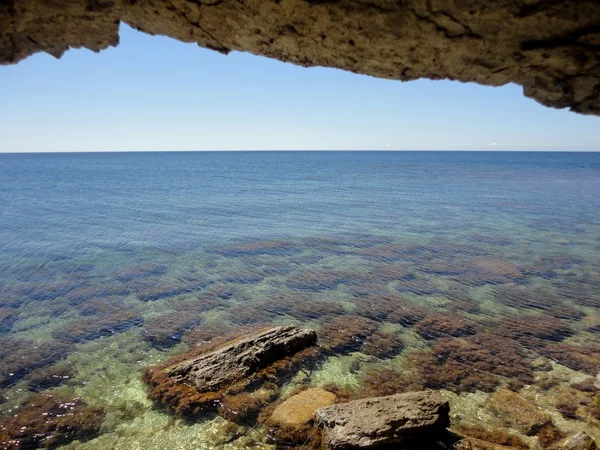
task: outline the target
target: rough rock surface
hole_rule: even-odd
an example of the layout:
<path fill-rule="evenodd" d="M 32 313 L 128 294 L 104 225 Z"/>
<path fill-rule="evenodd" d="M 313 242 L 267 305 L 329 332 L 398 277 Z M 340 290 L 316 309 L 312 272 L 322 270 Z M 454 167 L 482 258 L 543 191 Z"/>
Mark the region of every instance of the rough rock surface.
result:
<path fill-rule="evenodd" d="M 183 383 L 193 387 L 199 392 L 214 392 L 245 378 L 270 364 L 316 343 L 317 337 L 316 333 L 311 330 L 302 329 L 292 326 L 279 326 L 260 331 L 235 340 L 213 351 L 175 365 L 167 369 L 167 375 L 177 383 Z"/>
<path fill-rule="evenodd" d="M 462 439 L 453 446 L 453 450 L 520 450 L 516 447 L 504 446 L 474 438 L 469 437 Z"/>
<path fill-rule="evenodd" d="M 599 450 L 596 444 L 592 438 L 584 432 L 580 432 L 567 438 L 556 447 L 561 450 Z"/>
<path fill-rule="evenodd" d="M 294 395 L 286 400 L 275 408 L 271 416 L 271 422 L 283 425 L 297 425 L 307 423 L 313 418 L 315 413 L 318 409 L 332 405 L 336 400 L 337 396 L 333 393 L 320 388 L 311 388 Z"/>
<path fill-rule="evenodd" d="M 319 424 L 323 429 L 325 442 L 330 449 L 357 449 L 397 443 L 420 434 L 426 434 L 430 435 L 444 431 L 449 424 L 449 404 L 439 393 L 432 391 L 422 391 L 388 396 L 363 399 L 335 405 L 317 410 L 316 417 Z"/>
<path fill-rule="evenodd" d="M 146 33 L 164 35 L 222 52 L 245 51 L 304 66 L 328 66 L 379 77 L 405 81 L 421 78 L 458 80 L 496 86 L 512 82 L 523 86 L 524 94 L 545 105 L 590 114 L 600 114 L 600 3 L 596 0 L 377 0 L 74 0 L 67 2 L 43 0 L 1 0 L 0 5 L 0 63 L 15 63 L 36 52 L 44 51 L 59 58 L 69 48 L 86 48 L 96 51 L 117 45 L 119 24 L 123 22 Z"/>
<path fill-rule="evenodd" d="M 488 407 L 500 418 L 508 425 L 518 430 L 527 435 L 533 435 L 539 432 L 545 426 L 551 423 L 550 417 L 523 397 L 507 389 L 499 389 L 490 396 L 488 400 Z"/>

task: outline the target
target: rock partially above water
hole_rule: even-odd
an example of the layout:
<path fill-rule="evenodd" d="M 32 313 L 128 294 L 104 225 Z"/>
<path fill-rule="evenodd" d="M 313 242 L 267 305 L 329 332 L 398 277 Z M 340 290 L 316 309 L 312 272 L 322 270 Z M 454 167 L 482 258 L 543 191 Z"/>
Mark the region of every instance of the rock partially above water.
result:
<path fill-rule="evenodd" d="M 421 391 L 382 397 L 363 399 L 335 405 L 318 410 L 316 414 L 317 421 L 324 430 L 324 439 L 327 446 L 333 450 L 369 448 L 381 445 L 395 444 L 419 435 L 433 436 L 444 431 L 449 425 L 449 403 L 439 393 L 432 391 Z"/>
<path fill-rule="evenodd" d="M 143 379 L 149 386 L 149 397 L 166 406 L 176 414 L 184 416 L 197 414 L 207 406 L 217 406 L 225 395 L 238 395 L 252 382 L 275 381 L 283 373 L 291 370 L 315 356 L 316 350 L 310 347 L 316 343 L 317 337 L 316 332 L 291 326 L 278 326 L 235 336 L 225 337 L 194 348 L 188 352 L 176 356 L 170 360 L 148 369 L 144 372 Z"/>
<path fill-rule="evenodd" d="M 211 352 L 176 365 L 167 370 L 167 375 L 177 382 L 185 383 L 196 388 L 198 392 L 206 392 L 215 391 L 242 379 L 284 357 L 292 355 L 298 351 L 316 343 L 317 336 L 314 331 L 301 329 L 291 326 L 281 326 L 260 331 L 237 339 Z"/>

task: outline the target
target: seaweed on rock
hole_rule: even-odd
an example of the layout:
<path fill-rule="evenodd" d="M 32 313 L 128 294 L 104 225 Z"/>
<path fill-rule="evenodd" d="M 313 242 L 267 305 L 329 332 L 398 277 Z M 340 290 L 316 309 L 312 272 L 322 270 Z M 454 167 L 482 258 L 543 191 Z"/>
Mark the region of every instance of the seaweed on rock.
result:
<path fill-rule="evenodd" d="M 429 276 L 417 276 L 407 280 L 401 280 L 394 284 L 394 289 L 401 293 L 409 293 L 417 295 L 428 295 L 441 294 L 442 291 L 439 285 Z"/>
<path fill-rule="evenodd" d="M 332 301 L 318 300 L 310 300 L 302 302 L 298 302 L 291 306 L 287 312 L 288 315 L 300 320 L 311 320 L 323 318 L 327 319 L 344 314 L 345 310 L 341 305 Z"/>
<path fill-rule="evenodd" d="M 515 342 L 496 336 L 482 334 L 473 336 L 466 339 L 440 339 L 432 346 L 431 351 L 420 351 L 412 353 L 408 356 L 411 367 L 415 368 L 420 374 L 425 388 L 434 389 L 446 388 L 458 393 L 463 392 L 472 392 L 477 390 L 491 392 L 504 380 L 511 381 L 521 386 L 525 384 L 533 383 L 533 371 L 527 351 Z"/>
<path fill-rule="evenodd" d="M 409 280 L 414 278 L 415 276 L 412 270 L 408 266 L 400 264 L 378 264 L 367 271 L 362 275 L 363 279 L 378 282 L 385 283 L 402 280 Z"/>
<path fill-rule="evenodd" d="M 550 424 L 543 428 L 537 433 L 538 443 L 542 448 L 550 448 L 554 447 L 557 443 L 566 437 L 566 434 L 557 429 L 554 425 Z"/>
<path fill-rule="evenodd" d="M 270 322 L 278 315 L 273 311 L 264 307 L 264 305 L 258 304 L 239 304 L 234 306 L 233 306 L 227 310 L 227 318 L 233 323 L 239 325 L 250 325 L 265 324 Z"/>
<path fill-rule="evenodd" d="M 580 310 L 570 305 L 563 302 L 555 293 L 541 290 L 526 289 L 521 287 L 504 285 L 496 288 L 494 292 L 494 298 L 496 302 L 509 306 L 517 308 L 524 308 L 541 310 L 556 318 L 577 320 L 582 318 L 585 314 Z"/>
<path fill-rule="evenodd" d="M 30 391 L 39 392 L 58 386 L 66 382 L 75 375 L 74 369 L 70 366 L 62 362 L 51 366 L 42 367 L 35 370 L 26 377 L 27 386 Z"/>
<path fill-rule="evenodd" d="M 454 337 L 460 337 L 472 335 L 477 332 L 477 326 L 470 320 L 449 314 L 433 313 L 417 323 L 415 327 L 420 336 L 427 340 L 433 340 L 451 336 Z"/>
<path fill-rule="evenodd" d="M 258 417 L 259 413 L 273 400 L 276 391 L 262 388 L 253 392 L 243 392 L 231 395 L 225 395 L 219 400 L 217 410 L 220 416 L 232 422 L 239 424 L 246 424 L 255 421 Z"/>
<path fill-rule="evenodd" d="M 18 315 L 16 311 L 11 308 L 0 308 L 0 334 L 10 331 L 10 330 L 16 321 Z"/>
<path fill-rule="evenodd" d="M 155 402 L 163 406 L 176 415 L 182 417 L 193 417 L 218 408 L 224 398 L 231 405 L 237 400 L 233 397 L 246 392 L 251 388 L 254 392 L 265 386 L 267 390 L 273 390 L 273 386 L 277 387 L 289 380 L 289 376 L 296 373 L 301 368 L 312 367 L 320 350 L 312 345 L 289 356 L 273 355 L 280 358 L 262 367 L 259 366 L 241 379 L 233 381 L 214 390 L 206 390 L 202 392 L 184 382 L 179 382 L 168 374 L 179 364 L 229 345 L 233 345 L 246 334 L 252 331 L 257 332 L 262 331 L 257 327 L 241 327 L 234 333 L 216 338 L 211 341 L 196 346 L 187 351 L 157 365 L 146 369 L 141 377 L 148 387 L 148 397 Z M 239 402 L 246 404 L 248 399 L 243 397 L 238 397 Z M 247 404 L 248 410 L 250 414 L 254 406 Z"/>
<path fill-rule="evenodd" d="M 506 337 L 517 340 L 523 345 L 529 348 L 536 349 L 544 348 L 548 341 L 559 342 L 574 334 L 569 325 L 559 319 L 549 316 L 532 316 L 526 317 L 520 316 L 518 317 L 508 317 L 497 325 L 498 333 Z"/>
<path fill-rule="evenodd" d="M 71 398 L 58 394 L 38 394 L 25 400 L 21 405 L 16 414 L 7 416 L 0 421 L 0 447 L 9 449 L 32 448 L 55 448 L 75 440 L 84 441 L 90 440 L 99 434 L 104 415 L 103 408 L 88 406 L 80 397 Z"/>
<path fill-rule="evenodd" d="M 138 292 L 137 295 L 140 300 L 145 302 L 150 301 L 154 301 L 176 296 L 184 293 L 188 293 L 204 289 L 209 283 L 200 279 L 190 278 L 180 280 L 176 283 L 160 284 L 148 287 Z"/>
<path fill-rule="evenodd" d="M 391 294 L 370 294 L 359 298 L 357 302 L 354 311 L 355 314 L 374 320 L 381 321 L 387 321 L 390 315 L 394 315 L 395 312 L 403 308 L 407 309 L 408 307 L 403 298 L 397 295 Z"/>
<path fill-rule="evenodd" d="M 171 312 L 157 316 L 145 322 L 142 330 L 144 334 L 144 338 L 154 346 L 160 348 L 168 348 L 178 343 L 181 339 L 185 330 L 200 323 L 201 319 L 199 315 L 193 313 L 185 312 Z"/>
<path fill-rule="evenodd" d="M 207 343 L 216 338 L 220 338 L 231 334 L 232 330 L 231 326 L 221 320 L 220 322 L 204 323 L 201 325 L 192 327 L 183 332 L 182 341 L 189 345 L 194 346 Z"/>
<path fill-rule="evenodd" d="M 162 264 L 142 264 L 144 265 L 139 265 L 122 269 L 115 272 L 114 277 L 118 280 L 123 282 L 127 282 L 135 279 L 144 278 L 163 275 L 167 272 L 167 266 Z"/>
<path fill-rule="evenodd" d="M 281 240 L 257 240 L 259 241 L 245 242 L 218 246 L 211 249 L 214 252 L 226 257 L 238 257 L 263 255 L 278 256 L 287 256 L 302 252 L 301 249 L 289 241 Z"/>
<path fill-rule="evenodd" d="M 452 426 L 452 431 L 460 434 L 461 435 L 487 442 L 512 449 L 521 449 L 525 450 L 531 448 L 522 439 L 515 435 L 508 433 L 505 429 L 469 424 L 460 421 L 459 423 Z"/>
<path fill-rule="evenodd" d="M 124 285 L 113 285 L 103 284 L 103 285 L 80 287 L 82 288 L 75 289 L 69 292 L 64 298 L 70 305 L 77 305 L 85 301 L 97 298 L 103 298 L 115 296 L 122 296 L 130 294 L 130 288 Z"/>
<path fill-rule="evenodd" d="M 497 246 L 504 246 L 513 245 L 515 242 L 513 238 L 508 236 L 497 235 L 491 234 L 474 233 L 466 236 L 466 240 L 477 243 L 480 243 Z"/>
<path fill-rule="evenodd" d="M 355 255 L 370 261 L 389 263 L 394 263 L 404 261 L 415 262 L 419 262 L 431 259 L 433 248 L 424 245 L 408 243 L 389 243 L 360 249 L 354 252 Z"/>
<path fill-rule="evenodd" d="M 261 282 L 265 278 L 265 274 L 262 270 L 250 268 L 245 268 L 243 269 L 235 270 L 225 273 L 221 278 L 222 281 L 230 283 L 241 284 L 252 284 Z"/>
<path fill-rule="evenodd" d="M 385 332 L 378 330 L 366 338 L 360 350 L 362 353 L 382 359 L 391 358 L 402 352 L 405 346 L 404 342 L 398 334 L 390 332 Z"/>
<path fill-rule="evenodd" d="M 15 383 L 36 369 L 55 363 L 67 355 L 74 348 L 69 343 L 58 341 L 51 341 L 40 343 L 7 337 L 0 340 L 0 387 L 7 387 Z"/>
<path fill-rule="evenodd" d="M 377 323 L 369 319 L 356 315 L 337 316 L 325 324 L 321 329 L 319 333 L 319 340 L 322 347 L 329 352 L 337 354 L 347 353 L 360 350 L 366 339 L 377 330 Z"/>
<path fill-rule="evenodd" d="M 352 278 L 351 274 L 343 272 L 331 270 L 314 270 L 312 271 L 306 271 L 293 274 L 288 277 L 286 283 L 288 288 L 299 291 L 315 292 L 334 289 L 340 284 L 349 282 Z"/>
<path fill-rule="evenodd" d="M 358 396 L 362 398 L 384 396 L 413 391 L 418 391 L 423 389 L 423 384 L 414 373 L 407 371 L 401 372 L 387 366 L 376 366 L 363 373 L 361 387 Z"/>
<path fill-rule="evenodd" d="M 591 375 L 597 375 L 600 371 L 600 345 L 595 344 L 583 345 L 574 345 L 568 344 L 551 342 L 540 346 L 536 349 L 545 356 L 556 361 L 561 364 L 568 367 Z"/>
<path fill-rule="evenodd" d="M 79 343 L 88 341 L 126 331 L 129 329 L 142 325 L 143 320 L 134 308 L 127 307 L 117 302 L 112 302 L 105 304 L 99 301 L 97 305 L 100 311 L 92 316 L 74 320 L 53 331 L 52 336 L 59 340 L 68 342 Z"/>

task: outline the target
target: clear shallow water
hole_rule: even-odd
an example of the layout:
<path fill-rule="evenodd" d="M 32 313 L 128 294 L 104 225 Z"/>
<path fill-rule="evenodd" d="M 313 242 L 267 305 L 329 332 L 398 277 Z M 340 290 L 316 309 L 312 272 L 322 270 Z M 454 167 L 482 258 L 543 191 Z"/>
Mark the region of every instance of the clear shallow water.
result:
<path fill-rule="evenodd" d="M 151 406 L 140 378 L 141 370 L 200 341 L 244 325 L 292 323 L 318 329 L 325 344 L 339 341 L 336 331 L 354 335 L 299 384 L 334 384 L 360 393 L 384 369 L 403 376 L 402 386 L 447 389 L 462 416 L 483 415 L 485 397 L 501 385 L 537 395 L 539 403 L 566 429 L 589 429 L 598 434 L 598 419 L 585 413 L 566 419 L 556 398 L 567 393 L 570 385 L 600 371 L 600 153 L 293 153 L 175 153 L 0 155 L 0 384 L 2 391 L 0 410 L 5 418 L 19 410 L 18 404 L 36 394 L 81 398 L 90 407 L 104 408 L 99 437 L 85 442 L 53 442 L 76 448 L 207 448 L 264 445 L 260 427 L 235 431 L 222 419 L 202 420 L 190 426 Z M 499 354 L 473 359 L 470 355 L 488 349 L 498 342 Z M 75 437 L 84 441 L 94 430 L 84 430 Z M 548 379 L 558 379 L 555 387 L 539 387 Z M 436 364 L 428 359 L 431 355 L 444 355 Z"/>

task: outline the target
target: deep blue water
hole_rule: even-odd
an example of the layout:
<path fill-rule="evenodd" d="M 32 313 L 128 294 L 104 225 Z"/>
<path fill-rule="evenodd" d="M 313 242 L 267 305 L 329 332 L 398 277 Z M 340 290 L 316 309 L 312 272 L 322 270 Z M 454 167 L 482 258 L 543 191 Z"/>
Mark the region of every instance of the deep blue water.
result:
<path fill-rule="evenodd" d="M 293 323 L 318 329 L 327 345 L 329 321 L 343 325 L 359 316 L 378 325 L 378 331 L 406 342 L 395 352 L 371 352 L 357 333 L 358 347 L 346 348 L 322 363 L 322 368 L 303 383 L 322 384 L 333 382 L 359 391 L 372 367 L 407 367 L 417 374 L 426 364 L 412 354 L 427 355 L 454 341 L 486 347 L 480 336 L 494 335 L 528 364 L 539 357 L 579 377 L 594 376 L 600 365 L 600 301 L 600 153 L 432 152 L 174 152 L 170 153 L 0 154 L 0 347 L 0 423 L 22 401 L 37 393 L 60 393 L 106 409 L 100 436 L 82 445 L 76 438 L 69 448 L 166 448 L 176 441 L 181 448 L 195 448 L 197 438 L 215 423 L 200 422 L 193 426 L 163 421 L 170 416 L 151 407 L 139 378 L 142 369 L 195 343 L 202 332 L 217 335 L 247 324 Z M 506 370 L 491 375 L 493 380 L 472 380 L 463 372 L 455 379 L 425 380 L 424 388 L 444 388 L 459 394 L 482 392 L 507 384 L 525 390 L 541 372 L 515 375 L 517 362 L 509 362 Z M 423 322 L 426 316 L 453 323 L 455 317 L 472 325 L 468 330 Z M 388 305 L 415 308 L 415 323 L 394 316 Z M 47 383 L 49 370 L 67 370 L 64 383 Z M 539 403 L 542 408 L 554 408 L 551 397 Z M 473 373 L 481 373 L 481 363 L 471 361 Z M 209 449 L 218 442 L 203 436 Z"/>
<path fill-rule="evenodd" d="M 427 226 L 468 230 L 476 222 L 491 228 L 506 220 L 522 224 L 545 217 L 556 223 L 567 222 L 570 227 L 597 225 L 600 206 L 600 153 L 387 152 L 208 152 L 198 153 L 30 154 L 0 154 L 0 203 L 2 207 L 0 252 L 21 257 L 24 253 L 72 256 L 74 251 L 95 246 L 149 246 L 186 248 L 234 239 L 281 236 L 302 236 L 321 233 L 402 231 L 412 226 Z"/>

